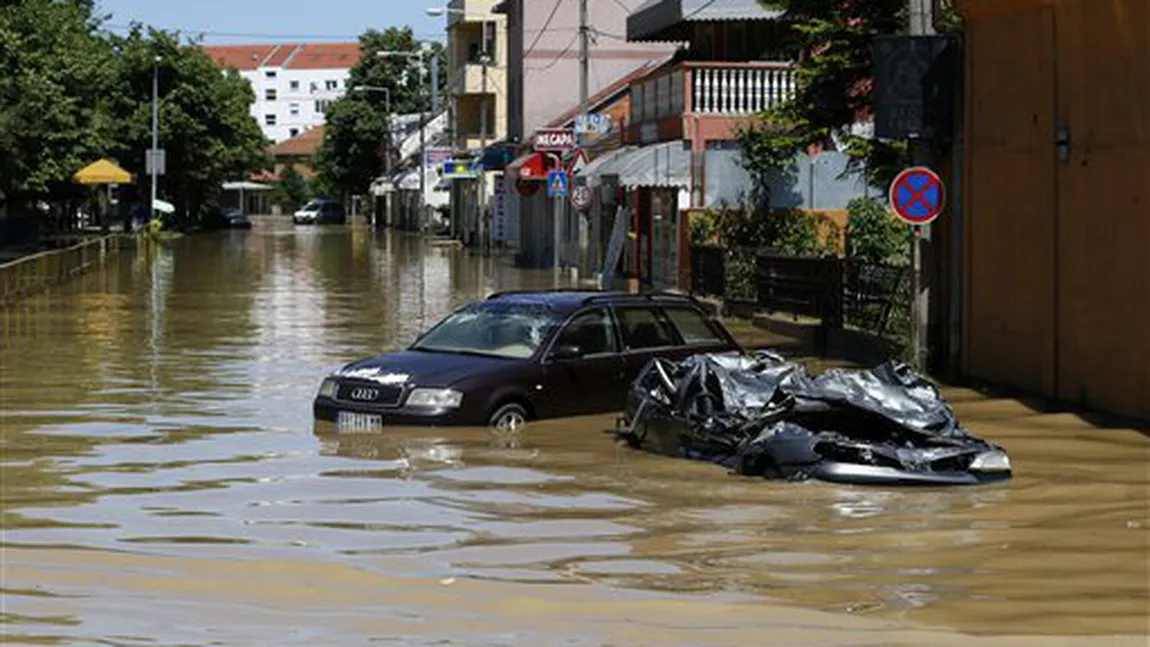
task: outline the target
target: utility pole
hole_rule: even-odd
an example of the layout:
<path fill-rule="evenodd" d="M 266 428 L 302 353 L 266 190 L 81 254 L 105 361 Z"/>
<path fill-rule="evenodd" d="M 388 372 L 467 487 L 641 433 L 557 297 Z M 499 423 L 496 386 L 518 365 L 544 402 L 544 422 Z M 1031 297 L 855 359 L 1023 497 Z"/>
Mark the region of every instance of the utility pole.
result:
<path fill-rule="evenodd" d="M 577 124 L 581 122 L 586 129 L 589 104 L 589 61 L 590 29 L 588 15 L 588 0 L 579 0 L 580 73 L 580 94 Z M 582 219 L 575 209 L 571 208 L 569 201 L 566 206 L 567 220 L 571 226 L 567 227 L 568 232 L 573 232 L 579 243 L 579 257 L 573 265 L 577 276 L 578 270 L 584 265 L 588 251 L 581 243 L 584 239 Z M 556 245 L 560 239 L 558 231 L 560 222 L 559 215 L 560 210 L 557 202 L 556 213 Z M 577 156 L 582 145 L 580 134 L 576 130 L 575 139 Z M 567 246 L 570 250 L 570 239 Z M 569 182 L 569 188 L 574 184 Z"/>
<path fill-rule="evenodd" d="M 588 22 L 588 0 L 580 0 L 580 37 L 581 41 L 580 58 L 580 114 L 585 117 L 588 109 L 589 81 L 589 51 L 590 29 Z"/>
<path fill-rule="evenodd" d="M 912 243 L 912 276 L 913 302 L 911 328 L 915 367 L 920 371 L 926 371 L 930 360 L 929 343 L 932 279 L 935 259 L 931 236 L 931 224 L 926 224 L 917 231 Z M 930 36 L 935 34 L 934 23 L 934 0 L 908 0 L 909 36 Z M 913 162 L 917 166 L 933 167 L 934 157 L 933 140 L 921 135 L 910 139 L 910 146 Z"/>

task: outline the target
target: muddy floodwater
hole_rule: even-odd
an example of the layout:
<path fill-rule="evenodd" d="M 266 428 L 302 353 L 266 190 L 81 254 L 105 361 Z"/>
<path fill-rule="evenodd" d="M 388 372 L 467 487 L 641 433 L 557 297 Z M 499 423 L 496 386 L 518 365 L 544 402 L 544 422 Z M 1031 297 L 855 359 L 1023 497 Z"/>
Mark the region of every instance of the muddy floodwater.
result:
<path fill-rule="evenodd" d="M 517 271 L 505 260 L 480 258 L 358 225 L 295 228 L 285 219 L 257 219 L 254 230 L 200 235 L 136 253 L 53 292 L 0 311 L 0 491 L 3 537 L 0 643 L 90 645 L 985 645 L 1145 645 L 1150 631 L 1150 439 L 1138 429 L 1099 426 L 1070 414 L 1040 414 L 1022 403 L 959 389 L 946 390 L 960 418 L 977 434 L 1007 448 L 1017 472 L 1011 483 L 968 489 L 887 489 L 769 482 L 732 476 L 714 465 L 640 454 L 612 443 L 610 416 L 536 424 L 514 437 L 477 429 L 398 429 L 355 435 L 312 422 L 310 403 L 323 373 L 355 358 L 399 347 L 455 306 L 494 289 L 551 285 L 552 275 Z"/>

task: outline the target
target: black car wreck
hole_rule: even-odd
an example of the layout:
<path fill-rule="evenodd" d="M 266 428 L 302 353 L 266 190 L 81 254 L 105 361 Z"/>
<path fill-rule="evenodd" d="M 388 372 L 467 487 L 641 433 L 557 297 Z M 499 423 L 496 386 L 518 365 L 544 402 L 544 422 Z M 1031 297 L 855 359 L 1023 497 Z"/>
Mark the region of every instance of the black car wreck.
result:
<path fill-rule="evenodd" d="M 354 362 L 324 378 L 313 404 L 314 418 L 347 427 L 416 426 L 485 426 L 515 428 L 530 420 L 616 412 L 623 408 L 631 382 L 652 358 L 661 357 L 679 361 L 699 352 L 722 352 L 740 349 L 734 338 L 696 299 L 683 295 L 660 293 L 635 294 L 591 291 L 503 292 L 461 308 L 431 328 L 406 349 Z"/>
<path fill-rule="evenodd" d="M 734 353 L 697 354 L 679 363 L 653 358 L 634 382 L 616 435 L 634 447 L 662 454 L 715 462 L 743 475 L 794 480 L 814 479 L 841 483 L 897 485 L 971 485 L 1011 479 L 1011 465 L 1005 450 L 975 437 L 962 427 L 936 387 L 907 366 L 892 361 L 866 371 L 830 370 L 817 377 L 776 354 L 761 351 L 753 355 Z"/>

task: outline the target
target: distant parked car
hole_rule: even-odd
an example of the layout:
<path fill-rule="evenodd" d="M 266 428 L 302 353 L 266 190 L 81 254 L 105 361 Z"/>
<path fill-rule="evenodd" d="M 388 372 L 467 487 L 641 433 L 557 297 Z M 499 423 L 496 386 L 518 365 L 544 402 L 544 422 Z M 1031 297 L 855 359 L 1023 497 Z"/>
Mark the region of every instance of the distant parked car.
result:
<path fill-rule="evenodd" d="M 248 229 L 252 227 L 251 219 L 237 207 L 215 207 L 209 213 L 204 222 L 204 226 L 209 229 L 226 229 L 230 228 L 243 229 Z"/>
<path fill-rule="evenodd" d="M 345 211 L 341 202 L 321 199 L 316 199 L 309 202 L 293 214 L 293 223 L 298 224 L 345 224 L 347 220 Z"/>
<path fill-rule="evenodd" d="M 516 428 L 528 420 L 583 415 L 623 410 L 631 383 L 653 356 L 678 361 L 699 352 L 722 352 L 740 349 L 730 332 L 696 300 L 687 296 L 661 293 L 639 294 L 575 291 L 501 293 L 458 310 L 427 331 L 407 349 L 351 363 L 325 378 L 313 403 L 314 417 L 348 427 L 380 427 L 386 425 L 470 425 Z"/>

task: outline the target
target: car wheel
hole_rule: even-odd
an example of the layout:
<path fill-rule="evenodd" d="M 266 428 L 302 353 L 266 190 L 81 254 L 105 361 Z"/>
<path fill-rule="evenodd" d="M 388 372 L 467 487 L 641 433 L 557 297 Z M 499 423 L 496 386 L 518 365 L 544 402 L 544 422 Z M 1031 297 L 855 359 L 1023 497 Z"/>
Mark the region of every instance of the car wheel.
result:
<path fill-rule="evenodd" d="M 524 406 L 517 403 L 509 403 L 498 408 L 490 417 L 488 423 L 490 427 L 504 431 L 515 431 L 525 426 L 528 419 L 528 413 Z"/>

